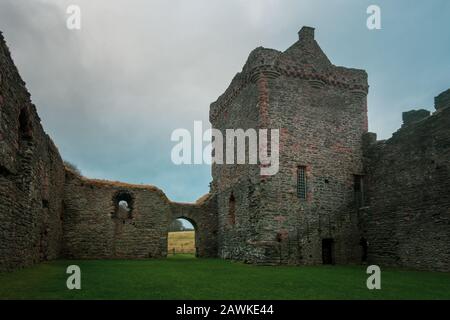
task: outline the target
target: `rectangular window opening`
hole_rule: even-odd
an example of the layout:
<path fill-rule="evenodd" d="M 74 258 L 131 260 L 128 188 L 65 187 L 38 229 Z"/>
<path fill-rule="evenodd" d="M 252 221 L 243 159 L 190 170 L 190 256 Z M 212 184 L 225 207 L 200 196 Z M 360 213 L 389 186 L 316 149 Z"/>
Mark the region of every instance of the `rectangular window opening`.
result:
<path fill-rule="evenodd" d="M 305 200 L 306 199 L 307 191 L 306 170 L 306 167 L 304 166 L 300 166 L 298 167 L 297 178 L 297 196 L 301 199 Z"/>

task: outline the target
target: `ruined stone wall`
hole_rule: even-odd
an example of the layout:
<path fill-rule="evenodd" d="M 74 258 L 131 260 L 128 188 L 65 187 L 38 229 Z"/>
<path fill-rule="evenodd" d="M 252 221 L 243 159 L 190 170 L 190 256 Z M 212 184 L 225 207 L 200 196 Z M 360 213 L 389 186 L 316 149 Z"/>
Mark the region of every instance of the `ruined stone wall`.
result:
<path fill-rule="evenodd" d="M 197 256 L 230 258 L 253 263 L 278 264 L 318 264 L 323 262 L 322 240 L 332 239 L 332 263 L 359 263 L 363 257 L 362 239 L 368 240 L 368 263 L 434 270 L 449 271 L 450 208 L 450 89 L 435 98 L 436 112 L 431 116 L 424 110 L 405 113 L 403 126 L 390 140 L 377 142 L 373 134 L 367 134 L 367 74 L 361 70 L 333 66 L 314 39 L 314 29 L 306 27 L 299 32 L 299 41 L 284 52 L 262 48 L 254 49 L 241 72 L 237 74 L 224 94 L 210 108 L 210 122 L 226 136 L 226 129 L 280 129 L 280 167 L 277 175 L 261 176 L 261 165 L 213 164 L 211 194 L 192 204 L 173 203 L 156 187 L 86 179 L 64 167 L 57 148 L 43 130 L 35 108 L 0 34 L 0 272 L 59 257 L 83 259 L 165 257 L 167 253 L 167 231 L 173 219 L 184 218 L 192 222 L 196 229 Z M 297 195 L 298 166 L 306 167 L 306 200 Z M 355 193 L 355 175 L 365 175 L 363 192 Z"/>
<path fill-rule="evenodd" d="M 161 191 L 153 187 L 143 187 L 103 181 L 91 180 L 80 177 L 70 171 L 66 171 L 66 178 L 64 204 L 64 229 L 63 256 L 70 258 L 92 259 L 105 258 L 148 258 L 165 256 L 167 249 L 167 228 L 171 222 L 171 214 L 169 202 Z M 128 200 L 130 212 L 123 212 L 119 207 L 120 195 L 129 195 L 123 198 Z"/>
<path fill-rule="evenodd" d="M 169 226 L 175 218 L 186 217 L 196 226 L 198 256 L 215 256 L 215 222 L 212 210 L 215 210 L 212 202 L 206 201 L 201 204 L 181 204 L 171 203 L 162 191 L 152 186 L 131 185 L 122 183 L 85 179 L 67 169 L 66 174 L 64 205 L 64 229 L 63 256 L 68 258 L 87 259 L 112 258 L 158 258 L 167 256 L 167 236 Z M 120 207 L 120 201 L 126 201 L 128 205 L 128 211 Z"/>
<path fill-rule="evenodd" d="M 404 113 L 404 125 L 387 141 L 376 141 L 375 135 L 368 136 L 366 153 L 367 183 L 370 207 L 362 214 L 362 230 L 369 243 L 368 250 L 369 262 L 383 265 L 404 267 L 417 269 L 450 271 L 450 253 L 448 245 L 450 241 L 450 90 L 436 99 L 436 112 L 429 117 L 426 110 Z"/>
<path fill-rule="evenodd" d="M 43 130 L 35 106 L 31 103 L 30 96 L 10 56 L 9 51 L 0 34 L 0 218 L 0 272 L 63 256 L 69 258 L 136 258 L 165 257 L 167 253 L 167 236 L 168 228 L 172 220 L 185 215 L 196 227 L 198 256 L 217 256 L 217 209 L 215 197 L 207 197 L 195 204 L 179 204 L 170 202 L 161 190 L 151 186 L 141 186 L 112 182 L 86 179 L 65 168 L 57 148 Z M 118 206 L 119 201 L 128 201 L 129 209 Z"/>
<path fill-rule="evenodd" d="M 260 255 L 255 248 L 253 244 L 258 241 L 260 234 L 260 221 L 258 217 L 259 207 L 259 166 L 255 164 L 237 165 L 235 156 L 235 164 L 212 164 L 212 175 L 213 179 L 211 192 L 217 197 L 218 231 L 219 257 L 249 261 L 254 260 L 254 256 Z M 224 138 L 223 161 L 225 160 L 226 129 L 255 129 L 259 127 L 259 111 L 258 107 L 259 99 L 257 84 L 251 81 L 246 70 L 236 75 L 227 91 L 210 107 L 210 119 L 213 128 L 220 130 Z M 251 54 L 248 61 L 252 61 Z"/>
<path fill-rule="evenodd" d="M 64 175 L 63 164 L 57 148 L 43 130 L 35 106 L 31 103 L 30 96 L 12 60 L 8 49 L 0 33 L 0 222 L 0 270 L 10 270 L 42 261 L 57 258 L 60 252 L 62 232 L 62 210 Z"/>
<path fill-rule="evenodd" d="M 363 70 L 348 69 L 332 65 L 314 39 L 313 28 L 304 27 L 299 34 L 299 41 L 284 52 L 262 48 L 255 49 L 251 54 L 241 73 L 237 75 L 225 93 L 211 107 L 211 121 L 214 128 L 267 128 L 280 130 L 280 172 L 273 176 L 260 176 L 259 166 L 237 165 L 224 165 L 213 168 L 213 187 L 217 185 L 221 233 L 219 247 L 222 256 L 259 263 L 322 263 L 322 238 L 332 238 L 334 242 L 334 260 L 338 263 L 359 262 L 361 258 L 354 191 L 354 175 L 362 175 L 362 136 L 367 130 L 367 75 Z M 297 166 L 307 166 L 307 200 L 300 200 L 297 196 Z M 231 190 L 236 200 L 236 225 L 230 227 L 227 221 Z M 224 192 L 219 188 L 226 188 L 229 192 Z"/>

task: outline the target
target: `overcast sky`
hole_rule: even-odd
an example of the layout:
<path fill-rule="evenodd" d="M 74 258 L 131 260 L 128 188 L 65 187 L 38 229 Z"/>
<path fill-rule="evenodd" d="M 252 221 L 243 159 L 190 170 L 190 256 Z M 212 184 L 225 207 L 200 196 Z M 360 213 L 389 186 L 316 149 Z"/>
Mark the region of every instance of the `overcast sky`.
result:
<path fill-rule="evenodd" d="M 175 143 L 170 141 L 171 132 L 178 127 L 192 130 L 194 120 L 208 121 L 209 105 L 226 89 L 235 73 L 240 71 L 251 50 L 258 46 L 284 50 L 297 40 L 297 33 L 302 25 L 316 26 L 316 39 L 334 64 L 365 69 L 369 75 L 369 130 L 378 133 L 379 139 L 387 138 L 401 126 L 401 112 L 416 108 L 433 109 L 433 97 L 450 86 L 450 1 L 442 0 L 419 1 L 311 0 L 126 0 L 0 0 L 0 25 L 16 63 L 38 109 L 44 127 L 58 146 L 63 158 L 77 165 L 85 176 L 134 183 L 153 184 L 163 189 L 170 199 L 177 201 L 193 201 L 209 190 L 210 170 L 208 165 L 178 166 L 171 163 L 170 152 Z M 366 26 L 366 9 L 371 3 L 381 6 L 382 30 L 369 31 Z M 81 7 L 81 30 L 75 31 L 66 29 L 66 9 L 71 3 Z"/>

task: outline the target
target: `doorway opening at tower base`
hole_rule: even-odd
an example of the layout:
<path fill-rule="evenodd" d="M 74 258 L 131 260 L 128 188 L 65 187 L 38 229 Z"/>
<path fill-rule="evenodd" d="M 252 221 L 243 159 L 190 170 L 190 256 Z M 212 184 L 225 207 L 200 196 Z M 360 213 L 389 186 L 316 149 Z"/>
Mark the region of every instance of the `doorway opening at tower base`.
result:
<path fill-rule="evenodd" d="M 334 240 L 331 238 L 324 238 L 326 239 L 322 239 L 322 263 L 325 265 L 330 265 L 334 264 Z"/>
<path fill-rule="evenodd" d="M 174 219 L 170 225 L 168 230 L 167 243 L 168 247 L 167 252 L 168 257 L 179 256 L 189 256 L 196 257 L 198 253 L 197 246 L 196 248 L 197 243 L 196 239 L 197 233 L 196 226 L 195 222 L 189 219 L 183 217 L 179 217 L 181 218 Z"/>
<path fill-rule="evenodd" d="M 364 237 L 360 239 L 361 253 L 361 262 L 363 263 L 367 263 L 368 249 L 368 242 Z"/>

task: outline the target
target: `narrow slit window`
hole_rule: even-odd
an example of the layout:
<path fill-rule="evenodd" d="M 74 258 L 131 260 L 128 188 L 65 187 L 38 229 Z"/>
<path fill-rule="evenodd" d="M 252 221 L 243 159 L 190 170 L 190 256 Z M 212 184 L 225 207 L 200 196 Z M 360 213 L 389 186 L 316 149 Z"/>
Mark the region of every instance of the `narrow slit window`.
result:
<path fill-rule="evenodd" d="M 231 193 L 229 201 L 229 224 L 232 226 L 234 226 L 236 222 L 235 209 L 236 211 L 236 203 L 235 198 L 233 194 L 234 193 Z"/>
<path fill-rule="evenodd" d="M 354 190 L 355 202 L 358 208 L 364 206 L 364 200 L 363 181 L 363 176 L 361 175 L 354 175 Z"/>
<path fill-rule="evenodd" d="M 32 125 L 29 112 L 27 108 L 26 107 L 21 110 L 19 117 L 19 135 L 20 139 L 25 140 L 32 140 Z"/>
<path fill-rule="evenodd" d="M 298 167 L 297 180 L 297 194 L 299 198 L 305 200 L 306 198 L 307 190 L 306 171 L 306 167 L 304 166 L 300 166 Z"/>

